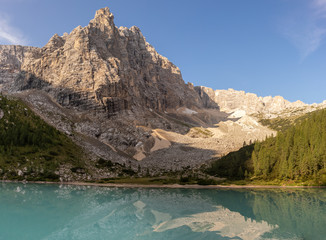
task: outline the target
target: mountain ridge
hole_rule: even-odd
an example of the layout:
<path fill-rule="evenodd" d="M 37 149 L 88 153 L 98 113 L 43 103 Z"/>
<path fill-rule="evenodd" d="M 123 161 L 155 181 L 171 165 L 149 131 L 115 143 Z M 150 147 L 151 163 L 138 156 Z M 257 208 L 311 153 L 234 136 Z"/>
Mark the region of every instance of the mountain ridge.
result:
<path fill-rule="evenodd" d="M 205 87 L 196 87 L 189 83 L 185 83 L 178 67 L 162 56 L 150 45 L 137 27 L 126 28 L 114 26 L 114 16 L 107 7 L 97 11 L 93 20 L 85 27 L 78 26 L 71 33 L 60 36 L 55 34 L 43 48 L 0 45 L 0 91 L 23 99 L 36 113 L 53 126 L 64 132 L 96 157 L 131 165 L 134 170 L 140 165 L 156 173 L 165 170 L 178 170 L 188 167 L 198 167 L 204 162 L 240 148 L 244 142 L 260 140 L 277 132 L 259 124 L 260 119 L 291 115 L 295 113 L 301 114 L 326 106 L 322 105 L 311 106 L 298 103 L 293 104 L 279 98 L 261 97 L 241 91 L 215 90 Z M 273 106 L 276 110 L 280 107 L 289 113 L 272 111 Z"/>

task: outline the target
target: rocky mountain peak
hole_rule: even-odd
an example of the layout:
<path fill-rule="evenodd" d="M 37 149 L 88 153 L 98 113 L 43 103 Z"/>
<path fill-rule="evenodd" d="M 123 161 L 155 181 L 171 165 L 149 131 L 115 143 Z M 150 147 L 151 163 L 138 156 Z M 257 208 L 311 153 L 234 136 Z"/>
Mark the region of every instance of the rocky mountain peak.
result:
<path fill-rule="evenodd" d="M 106 7 L 96 11 L 95 18 L 90 21 L 90 26 L 95 27 L 100 27 L 102 31 L 103 31 L 105 27 L 113 28 L 115 27 L 114 22 L 114 15 L 111 13 L 109 8 L 107 7 Z"/>
<path fill-rule="evenodd" d="M 100 9 L 96 11 L 95 18 L 95 19 L 104 18 L 113 19 L 114 17 L 112 13 L 111 13 L 109 8 L 107 7 Z"/>
<path fill-rule="evenodd" d="M 96 12 L 94 19 L 90 20 L 89 25 L 84 27 L 78 26 L 69 34 L 62 36 L 55 34 L 41 50 L 39 54 L 29 57 L 27 61 L 23 61 L 18 70 L 22 72 L 16 80 L 16 84 L 10 84 L 9 88 L 16 90 L 23 90 L 33 88 L 46 89 L 60 105 L 70 107 L 77 107 L 81 109 L 105 109 L 109 116 L 116 115 L 132 110 L 137 113 L 141 109 L 145 111 L 154 110 L 161 112 L 174 111 L 181 107 L 185 107 L 193 109 L 210 105 L 203 103 L 194 89 L 187 86 L 183 81 L 180 70 L 166 58 L 162 56 L 148 43 L 138 27 L 134 26 L 130 28 L 123 27 L 117 28 L 114 23 L 114 17 L 109 8 L 102 8 Z"/>
<path fill-rule="evenodd" d="M 54 35 L 53 35 L 49 41 L 43 48 L 43 50 L 52 52 L 53 51 L 63 46 L 65 42 L 65 40 L 57 34 L 56 34 Z"/>
<path fill-rule="evenodd" d="M 231 150 L 235 150 L 242 146 L 244 141 L 263 139 L 273 131 L 261 125 L 250 115 L 261 112 L 271 117 L 277 109 L 288 110 L 292 105 L 280 97 L 259 97 L 254 94 L 232 90 L 217 90 L 185 84 L 179 68 L 160 54 L 148 43 L 138 27 L 115 27 L 113 15 L 107 7 L 97 11 L 94 18 L 84 27 L 78 26 L 71 33 L 60 36 L 55 34 L 42 49 L 17 46 L 0 46 L 0 89 L 19 95 L 33 106 L 34 110 L 55 126 L 69 135 L 77 133 L 87 137 L 78 140 L 80 144 L 102 158 L 114 160 L 119 151 L 124 152 L 124 157 L 128 156 L 138 160 L 144 160 L 144 166 L 160 166 L 166 168 L 195 165 L 216 155 L 224 154 Z M 211 129 L 204 130 L 198 126 L 208 127 Z M 167 165 L 165 161 L 170 161 L 171 165 Z M 297 101 L 296 106 L 303 105 Z M 112 149 L 120 150 L 112 153 Z M 191 132 L 186 134 L 191 127 Z"/>

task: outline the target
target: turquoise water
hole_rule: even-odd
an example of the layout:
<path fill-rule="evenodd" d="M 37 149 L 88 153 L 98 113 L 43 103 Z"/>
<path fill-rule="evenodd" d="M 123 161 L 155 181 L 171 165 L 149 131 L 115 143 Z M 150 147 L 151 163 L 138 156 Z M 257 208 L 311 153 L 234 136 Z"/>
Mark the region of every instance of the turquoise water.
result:
<path fill-rule="evenodd" d="M 34 240 L 41 239 L 54 240 L 83 239 L 87 240 L 114 239 L 124 240 L 131 239 L 162 239 L 166 240 L 173 239 L 189 240 L 194 239 L 241 239 L 245 240 L 264 239 L 285 239 L 326 240 L 326 189 L 270 190 L 255 190 L 169 189 L 139 189 L 52 185 L 25 184 L 11 183 L 0 183 L 0 240 Z"/>

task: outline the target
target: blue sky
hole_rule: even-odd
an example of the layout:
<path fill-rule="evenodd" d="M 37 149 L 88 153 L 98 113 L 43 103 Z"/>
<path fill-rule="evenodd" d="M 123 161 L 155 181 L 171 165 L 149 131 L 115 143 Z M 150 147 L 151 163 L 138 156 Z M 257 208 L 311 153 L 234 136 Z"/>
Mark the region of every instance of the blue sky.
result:
<path fill-rule="evenodd" d="M 139 27 L 149 43 L 153 45 L 159 53 L 165 56 L 182 70 L 184 81 L 217 89 L 226 89 L 231 88 L 255 93 L 261 96 L 280 95 L 291 101 L 301 100 L 307 103 L 320 102 L 326 99 L 326 0 L 167 0 L 163 1 L 145 0 L 93 0 L 0 0 L 0 44 L 18 44 L 42 47 L 56 33 L 61 35 L 65 32 L 70 32 L 79 25 L 86 26 L 93 17 L 97 9 L 108 6 L 115 16 L 115 25 L 130 27 L 134 25 Z"/>

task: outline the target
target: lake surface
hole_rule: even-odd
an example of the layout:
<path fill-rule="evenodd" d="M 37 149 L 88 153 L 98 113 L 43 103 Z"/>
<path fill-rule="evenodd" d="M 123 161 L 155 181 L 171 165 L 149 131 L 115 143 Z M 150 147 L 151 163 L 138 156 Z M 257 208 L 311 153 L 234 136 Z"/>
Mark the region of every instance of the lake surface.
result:
<path fill-rule="evenodd" d="M 245 240 L 264 239 L 275 239 L 326 240 L 326 189 L 304 189 L 234 190 L 196 189 L 138 189 L 56 185 L 5 183 L 0 183 L 0 240 L 36 240 L 40 239 L 55 240 L 83 239 L 88 240 L 114 239 L 121 240 L 135 239 L 146 240 L 162 239 L 166 240 L 175 239 L 181 240 L 202 239 L 241 239 Z"/>

